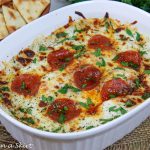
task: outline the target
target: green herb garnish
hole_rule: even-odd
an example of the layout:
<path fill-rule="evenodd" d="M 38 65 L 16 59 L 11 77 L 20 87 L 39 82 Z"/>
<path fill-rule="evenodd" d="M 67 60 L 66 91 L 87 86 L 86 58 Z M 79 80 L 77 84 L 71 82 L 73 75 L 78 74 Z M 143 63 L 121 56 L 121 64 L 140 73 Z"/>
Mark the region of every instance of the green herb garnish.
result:
<path fill-rule="evenodd" d="M 34 58 L 33 61 L 33 63 L 36 63 L 37 62 L 37 58 Z"/>
<path fill-rule="evenodd" d="M 123 114 L 127 113 L 127 109 L 126 111 L 123 107 L 116 108 L 116 106 L 113 106 L 109 108 L 109 112 L 112 112 L 110 111 L 115 112 L 120 112 L 123 116 Z"/>
<path fill-rule="evenodd" d="M 142 95 L 142 99 L 146 100 L 146 99 L 150 98 L 150 93 L 144 93 L 144 95 Z"/>
<path fill-rule="evenodd" d="M 106 32 L 108 32 L 109 26 L 110 26 L 108 22 L 105 22 Z"/>
<path fill-rule="evenodd" d="M 80 33 L 84 31 L 85 30 L 81 29 L 77 29 L 77 27 L 75 27 L 74 33 L 77 33 L 75 32 Z"/>
<path fill-rule="evenodd" d="M 73 92 L 80 92 L 80 89 L 79 89 L 67 84 L 64 85 L 66 86 L 64 86 L 60 89 L 57 91 L 62 94 L 66 94 L 70 88 Z"/>
<path fill-rule="evenodd" d="M 3 96 L 4 95 L 0 94 L 0 98 L 3 98 Z"/>
<path fill-rule="evenodd" d="M 144 74 L 148 74 L 149 75 L 150 74 L 150 70 L 144 70 Z"/>
<path fill-rule="evenodd" d="M 51 96 L 46 97 L 43 95 L 42 94 L 42 98 L 41 98 L 43 102 L 50 103 L 55 99 Z"/>
<path fill-rule="evenodd" d="M 106 66 L 106 63 L 104 59 L 102 58 L 101 57 L 101 62 L 96 62 L 96 64 L 98 67 L 102 67 Z"/>
<path fill-rule="evenodd" d="M 65 86 L 58 90 L 58 92 L 62 94 L 66 94 L 68 90 L 68 84 L 65 85 Z"/>
<path fill-rule="evenodd" d="M 140 86 L 140 80 L 139 79 L 135 79 L 136 88 L 139 88 Z"/>
<path fill-rule="evenodd" d="M 94 52 L 92 53 L 97 57 L 101 56 L 101 49 L 99 48 Z"/>
<path fill-rule="evenodd" d="M 90 126 L 86 127 L 86 131 L 87 130 L 94 128 L 94 126 Z"/>
<path fill-rule="evenodd" d="M 44 45 L 40 45 L 39 50 L 40 51 L 46 51 L 47 49 L 48 48 Z"/>
<path fill-rule="evenodd" d="M 26 86 L 25 82 L 22 82 L 21 87 L 22 91 L 23 90 L 27 87 Z"/>
<path fill-rule="evenodd" d="M 30 107 L 26 109 L 26 113 L 31 114 L 32 114 L 32 108 Z"/>
<path fill-rule="evenodd" d="M 69 86 L 69 90 L 70 88 L 73 92 L 77 93 L 75 92 L 80 92 L 81 90 L 72 86 Z"/>
<path fill-rule="evenodd" d="M 135 105 L 136 103 L 130 100 L 127 100 L 125 103 L 126 108 L 127 107 L 131 107 Z"/>
<path fill-rule="evenodd" d="M 116 77 L 117 78 L 121 77 L 122 79 L 127 80 L 127 77 L 123 74 L 117 74 Z"/>
<path fill-rule="evenodd" d="M 90 107 L 86 104 L 88 103 L 79 102 L 80 105 L 85 108 L 88 109 Z"/>
<path fill-rule="evenodd" d="M 62 124 L 64 123 L 66 119 L 64 114 L 62 113 L 61 113 L 58 119 L 58 122 Z"/>
<path fill-rule="evenodd" d="M 74 55 L 75 58 L 78 58 L 82 56 L 85 52 L 85 46 L 83 45 L 74 45 L 71 47 L 77 51 Z"/>
<path fill-rule="evenodd" d="M 65 69 L 66 65 L 67 64 L 63 64 L 59 69 L 59 71 L 63 71 Z"/>
<path fill-rule="evenodd" d="M 72 48 L 76 50 L 81 50 L 85 49 L 85 46 L 83 45 L 73 45 Z"/>
<path fill-rule="evenodd" d="M 56 133 L 61 130 L 62 127 L 59 127 L 53 130 L 52 131 L 52 132 Z"/>
<path fill-rule="evenodd" d="M 1 90 L 4 91 L 10 91 L 8 87 L 2 87 Z"/>
<path fill-rule="evenodd" d="M 88 85 L 86 84 L 84 84 L 83 83 L 82 88 L 84 88 Z"/>
<path fill-rule="evenodd" d="M 75 56 L 73 57 L 78 58 L 85 54 L 85 50 L 80 50 L 82 51 L 76 51 L 78 52 L 73 55 Z"/>
<path fill-rule="evenodd" d="M 65 38 L 62 40 L 58 42 L 59 43 L 57 44 L 62 43 L 68 40 L 76 40 L 77 38 L 77 36 L 71 36 L 73 37 Z"/>
<path fill-rule="evenodd" d="M 21 120 L 26 122 L 30 124 L 35 124 L 35 121 L 30 117 L 31 118 L 26 118 L 22 117 Z"/>
<path fill-rule="evenodd" d="M 136 40 L 139 41 L 140 41 L 141 37 L 141 36 L 137 31 L 136 34 Z"/>
<path fill-rule="evenodd" d="M 118 111 L 122 112 L 120 113 L 122 114 L 126 114 L 127 112 L 128 111 L 121 107 L 117 109 L 119 110 Z"/>
<path fill-rule="evenodd" d="M 113 69 L 117 70 L 124 70 L 126 69 L 119 67 L 117 67 Z"/>
<path fill-rule="evenodd" d="M 59 33 L 57 33 L 56 36 L 58 38 L 66 37 L 68 34 L 69 33 L 61 32 Z"/>
<path fill-rule="evenodd" d="M 37 127 L 37 129 L 42 130 L 44 130 L 44 128 L 40 126 L 41 127 Z"/>
<path fill-rule="evenodd" d="M 67 105 L 66 107 L 65 105 L 63 109 L 65 110 L 63 111 L 65 111 L 69 110 L 68 109 Z"/>
<path fill-rule="evenodd" d="M 121 62 L 121 66 L 122 65 L 126 67 L 130 67 L 134 69 L 137 69 L 139 66 L 138 65 L 131 62 Z"/>
<path fill-rule="evenodd" d="M 142 57 L 145 53 L 146 54 L 148 53 L 145 51 L 139 51 L 139 52 Z"/>
<path fill-rule="evenodd" d="M 22 113 L 26 112 L 24 108 L 20 108 L 18 109 L 20 112 L 24 112 Z"/>
<path fill-rule="evenodd" d="M 111 118 L 104 119 L 100 119 L 101 124 L 105 124 L 119 117 L 120 117 L 120 115 L 116 115 L 118 116 L 115 116 Z"/>
<path fill-rule="evenodd" d="M 83 107 L 87 109 L 89 109 L 89 106 L 93 104 L 92 100 L 89 98 L 87 98 L 87 102 L 86 103 L 82 102 L 79 102 L 79 104 Z"/>
<path fill-rule="evenodd" d="M 131 30 L 127 28 L 126 31 L 126 32 L 129 36 L 133 37 L 133 34 Z"/>
<path fill-rule="evenodd" d="M 130 63 L 129 61 L 128 66 L 134 69 L 137 69 L 139 66 L 138 65 L 131 62 Z"/>
<path fill-rule="evenodd" d="M 25 113 L 32 114 L 32 107 L 26 108 L 21 108 L 21 106 L 18 110 L 23 113 Z"/>
<path fill-rule="evenodd" d="M 93 104 L 92 100 L 89 98 L 87 98 L 87 105 L 89 105 Z"/>
<path fill-rule="evenodd" d="M 60 43 L 64 43 L 66 41 L 70 39 L 68 38 L 66 38 L 58 42 L 58 45 Z"/>
<path fill-rule="evenodd" d="M 111 94 L 110 93 L 109 98 L 115 98 L 117 96 L 112 94 Z"/>
<path fill-rule="evenodd" d="M 63 67 L 59 68 L 59 71 L 63 71 L 65 68 L 66 67 Z"/>
<path fill-rule="evenodd" d="M 114 61 L 115 61 L 119 59 L 119 56 L 117 55 L 111 60 Z"/>
<path fill-rule="evenodd" d="M 121 62 L 121 65 L 127 67 L 129 65 L 128 62 Z"/>
<path fill-rule="evenodd" d="M 109 108 L 109 112 L 114 111 L 114 110 L 116 107 L 117 106 L 113 106 Z"/>

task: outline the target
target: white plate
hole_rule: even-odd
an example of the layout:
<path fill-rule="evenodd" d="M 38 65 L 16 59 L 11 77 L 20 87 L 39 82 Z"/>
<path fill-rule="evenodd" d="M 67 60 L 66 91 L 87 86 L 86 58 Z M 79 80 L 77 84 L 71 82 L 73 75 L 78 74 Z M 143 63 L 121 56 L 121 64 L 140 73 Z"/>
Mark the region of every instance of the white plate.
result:
<path fill-rule="evenodd" d="M 100 150 L 108 146 L 121 138 L 125 135 L 130 132 L 136 127 L 150 115 L 150 99 L 142 104 L 125 115 L 105 125 L 89 130 L 76 133 L 67 133 L 63 134 L 55 133 L 51 133 L 37 130 L 25 125 L 11 117 L 7 114 L 0 108 L 0 119 L 3 124 L 13 137 L 22 142 L 26 144 L 32 143 L 33 145 L 32 149 L 39 150 L 87 150 Z M 20 50 L 25 47 L 29 44 L 38 36 L 42 34 L 49 34 L 56 29 L 67 23 L 68 19 L 68 16 L 72 16 L 74 20 L 80 18 L 79 16 L 75 15 L 74 11 L 79 11 L 83 13 L 87 17 L 103 17 L 107 11 L 110 15 L 110 16 L 117 19 L 121 20 L 123 22 L 133 22 L 134 20 L 138 20 L 137 26 L 141 32 L 145 33 L 150 35 L 150 15 L 147 13 L 139 9 L 129 5 L 117 2 L 112 1 L 94 2 L 87 2 L 79 3 L 62 8 L 51 13 L 32 22 L 18 30 L 3 40 L 0 44 L 0 61 L 5 60 L 9 60 L 12 56 L 17 54 Z"/>
<path fill-rule="evenodd" d="M 69 2 L 69 0 L 67 1 L 67 0 L 51 0 L 51 9 L 50 10 L 50 12 L 62 7 L 61 8 L 68 5 L 71 4 L 71 2 Z M 108 1 L 108 0 L 93 0 L 93 1 Z M 88 1 L 88 0 L 87 0 Z M 90 1 L 90 0 L 89 1 Z M 92 1 L 92 0 L 91 0 Z"/>

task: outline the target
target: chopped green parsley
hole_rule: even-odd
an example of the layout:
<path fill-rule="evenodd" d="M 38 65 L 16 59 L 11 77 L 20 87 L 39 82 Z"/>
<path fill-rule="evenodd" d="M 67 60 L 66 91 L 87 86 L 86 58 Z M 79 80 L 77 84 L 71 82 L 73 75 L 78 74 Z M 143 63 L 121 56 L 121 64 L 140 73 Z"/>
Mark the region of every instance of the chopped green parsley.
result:
<path fill-rule="evenodd" d="M 126 31 L 126 32 L 129 36 L 133 37 L 133 34 L 131 30 L 127 28 Z"/>
<path fill-rule="evenodd" d="M 89 109 L 89 106 L 93 104 L 92 100 L 89 98 L 87 98 L 87 102 L 86 103 L 82 102 L 79 102 L 79 104 L 83 107 L 87 109 Z"/>
<path fill-rule="evenodd" d="M 2 87 L 1 90 L 4 91 L 10 91 L 8 87 Z"/>
<path fill-rule="evenodd" d="M 27 87 L 26 86 L 25 82 L 22 82 L 21 87 L 22 91 L 23 90 Z"/>
<path fill-rule="evenodd" d="M 33 64 L 34 62 L 36 65 L 37 59 L 38 58 L 34 58 L 33 60 Z"/>
<path fill-rule="evenodd" d="M 116 106 L 113 106 L 109 108 L 109 112 L 120 112 L 122 115 L 127 113 L 127 109 L 126 111 L 123 107 L 120 107 L 116 108 Z"/>
<path fill-rule="evenodd" d="M 65 32 L 59 32 L 61 33 L 57 33 L 56 36 L 58 38 L 60 38 L 65 37 L 69 34 Z"/>
<path fill-rule="evenodd" d="M 66 94 L 67 93 L 69 89 L 73 91 L 74 92 L 80 92 L 80 89 L 79 89 L 67 84 L 64 85 L 66 86 L 64 86 L 60 89 L 57 91 L 62 94 Z"/>
<path fill-rule="evenodd" d="M 150 70 L 144 70 L 144 74 L 148 74 L 149 75 L 150 74 Z"/>
<path fill-rule="evenodd" d="M 47 96 L 42 95 L 42 98 L 41 98 L 43 102 L 48 103 L 50 103 L 55 99 L 51 96 L 45 97 Z"/>
<path fill-rule="evenodd" d="M 84 45 L 73 45 L 72 48 L 78 51 L 78 50 L 82 50 L 86 48 L 85 47 Z"/>
<path fill-rule="evenodd" d="M 120 117 L 120 115 L 116 115 L 118 116 L 115 116 L 111 118 L 104 119 L 100 119 L 100 123 L 103 124 L 105 124 L 119 117 Z"/>
<path fill-rule="evenodd" d="M 101 49 L 99 48 L 94 52 L 92 53 L 97 57 L 101 56 Z"/>
<path fill-rule="evenodd" d="M 136 40 L 139 41 L 140 41 L 141 37 L 141 36 L 137 31 L 136 34 Z"/>
<path fill-rule="evenodd" d="M 106 63 L 104 59 L 102 58 L 101 57 L 101 62 L 96 62 L 96 64 L 98 67 L 102 67 L 106 66 Z"/>
<path fill-rule="evenodd" d="M 47 49 L 48 48 L 44 45 L 40 45 L 39 50 L 40 51 L 46 51 Z"/>
<path fill-rule="evenodd" d="M 150 98 L 150 93 L 144 93 L 144 95 L 142 95 L 142 99 L 146 100 L 146 99 Z"/>
<path fill-rule="evenodd" d="M 62 124 L 65 122 L 66 118 L 64 114 L 62 113 L 61 113 L 58 119 L 58 122 Z"/>
<path fill-rule="evenodd" d="M 133 101 L 129 99 L 129 100 L 126 101 L 125 104 L 126 107 L 131 107 L 135 105 L 136 103 Z"/>

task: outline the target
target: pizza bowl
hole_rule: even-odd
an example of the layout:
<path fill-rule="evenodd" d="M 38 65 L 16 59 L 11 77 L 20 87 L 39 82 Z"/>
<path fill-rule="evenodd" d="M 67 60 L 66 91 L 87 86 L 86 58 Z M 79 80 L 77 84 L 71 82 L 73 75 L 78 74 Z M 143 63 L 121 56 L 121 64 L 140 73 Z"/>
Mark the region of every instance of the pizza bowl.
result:
<path fill-rule="evenodd" d="M 30 127 L 18 121 L 9 115 L 0 107 L 0 120 L 10 134 L 16 139 L 26 145 L 30 145 L 28 148 L 39 150 L 43 149 L 46 150 L 50 149 L 55 150 L 69 150 L 70 148 L 73 150 L 83 149 L 84 150 L 91 150 L 103 149 L 120 139 L 124 136 L 129 133 L 134 129 L 143 121 L 150 115 L 150 98 L 126 114 L 104 125 L 94 128 L 90 130 L 70 133 L 54 133 L 43 131 L 36 129 Z M 38 36 L 42 34 L 47 35 L 59 27 L 66 24 L 68 20 L 68 14 L 74 18 L 72 19 L 76 19 L 81 18 L 75 14 L 75 11 L 79 11 L 83 13 L 87 18 L 93 17 L 94 18 L 99 17 L 103 17 L 107 11 L 112 17 L 120 20 L 123 22 L 132 22 L 138 20 L 137 26 L 140 31 L 145 34 L 150 34 L 150 29 L 149 25 L 150 19 L 150 15 L 147 13 L 137 8 L 122 3 L 116 2 L 110 2 L 84 2 L 68 6 L 53 12 L 27 25 L 17 31 L 8 37 L 0 43 L 0 49 L 6 51 L 1 51 L 0 60 L 2 61 L 6 61 L 10 60 L 12 56 L 16 55 L 21 49 L 32 43 L 33 40 Z M 130 14 L 135 14 L 132 18 Z M 13 48 L 13 50 L 10 49 Z"/>

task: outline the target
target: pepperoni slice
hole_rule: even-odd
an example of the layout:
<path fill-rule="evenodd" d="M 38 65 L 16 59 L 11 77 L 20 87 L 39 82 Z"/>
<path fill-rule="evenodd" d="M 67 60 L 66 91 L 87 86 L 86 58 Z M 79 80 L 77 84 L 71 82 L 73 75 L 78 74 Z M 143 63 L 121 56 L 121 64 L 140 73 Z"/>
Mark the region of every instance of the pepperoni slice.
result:
<path fill-rule="evenodd" d="M 139 53 L 135 51 L 127 51 L 125 52 L 119 53 L 118 56 L 117 62 L 121 63 L 123 66 L 126 66 L 130 67 L 134 69 L 138 69 L 140 66 L 141 62 L 141 58 Z M 125 65 L 124 64 L 125 61 Z"/>
<path fill-rule="evenodd" d="M 91 90 L 97 86 L 99 84 L 100 80 L 101 74 L 99 70 L 93 66 L 89 65 L 84 65 L 86 66 L 81 66 L 74 74 L 74 81 L 77 87 L 82 90 Z"/>
<path fill-rule="evenodd" d="M 40 107 L 45 107 L 49 104 L 42 101 L 40 101 L 39 106 Z"/>
<path fill-rule="evenodd" d="M 65 98 L 61 98 L 63 99 L 57 99 L 52 103 L 51 104 L 48 109 L 47 112 L 48 116 L 53 120 L 57 122 L 62 123 L 69 121 L 77 117 L 77 115 L 78 117 L 81 111 L 81 109 L 79 109 L 76 107 L 76 103 L 72 100 Z"/>
<path fill-rule="evenodd" d="M 38 91 L 39 87 L 41 83 L 40 80 L 40 76 L 38 75 L 27 74 L 23 74 L 18 76 L 14 79 L 14 80 L 11 85 L 11 90 L 21 95 L 28 96 L 34 96 Z"/>
<path fill-rule="evenodd" d="M 96 35 L 92 37 L 91 38 L 88 42 L 88 47 L 94 49 L 101 48 L 103 50 L 111 50 L 112 48 L 112 44 L 109 38 L 106 37 L 102 35 Z"/>
<path fill-rule="evenodd" d="M 49 64 L 52 68 L 54 70 L 61 69 L 59 68 L 64 68 L 68 65 L 73 61 L 73 53 L 69 52 L 69 50 L 61 49 L 56 51 L 55 51 L 49 54 L 47 58 L 47 60 Z"/>
<path fill-rule="evenodd" d="M 125 81 L 119 78 L 115 79 L 113 79 L 106 82 L 104 84 L 101 91 L 102 99 L 103 101 L 107 100 L 111 98 L 111 96 L 115 97 L 119 96 L 123 96 L 127 95 L 130 91 L 130 87 L 129 86 Z"/>

